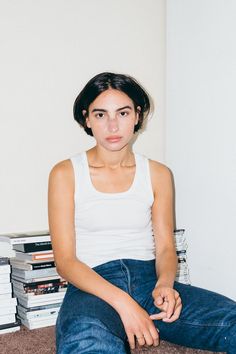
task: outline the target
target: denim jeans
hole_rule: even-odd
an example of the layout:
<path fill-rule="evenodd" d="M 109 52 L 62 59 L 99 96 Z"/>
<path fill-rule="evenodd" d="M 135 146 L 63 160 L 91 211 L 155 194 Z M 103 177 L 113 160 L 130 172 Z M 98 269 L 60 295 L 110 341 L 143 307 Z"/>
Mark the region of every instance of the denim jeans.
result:
<path fill-rule="evenodd" d="M 154 324 L 159 330 L 160 339 L 184 346 L 193 348 L 225 352 L 229 354 L 236 354 L 236 302 L 226 297 L 213 292 L 196 287 L 175 282 L 174 288 L 180 293 L 183 306 L 180 318 L 172 323 L 166 323 L 160 320 L 155 320 Z M 57 320 L 56 333 L 57 354 L 96 354 L 122 354 L 130 352 L 125 331 L 121 320 L 118 314 L 108 303 L 93 295 L 80 290 L 69 283 Z M 160 312 L 153 303 L 152 292 L 157 280 L 155 268 L 155 260 L 145 261 L 129 259 L 120 259 L 105 263 L 93 268 L 97 273 L 110 282 L 128 293 L 151 315 Z"/>

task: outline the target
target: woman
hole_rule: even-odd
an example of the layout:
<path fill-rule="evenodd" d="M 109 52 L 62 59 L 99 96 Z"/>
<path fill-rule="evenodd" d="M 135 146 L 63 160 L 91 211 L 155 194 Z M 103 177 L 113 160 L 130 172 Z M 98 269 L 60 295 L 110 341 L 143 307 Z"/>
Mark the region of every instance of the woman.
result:
<path fill-rule="evenodd" d="M 97 144 L 91 149 L 59 163 L 52 169 L 49 179 L 49 223 L 53 249 L 58 272 L 69 284 L 58 318 L 56 330 L 58 354 L 91 353 L 126 353 L 137 344 L 157 346 L 160 338 L 189 347 L 219 351 L 226 351 L 230 354 L 236 353 L 236 303 L 230 299 L 209 291 L 174 282 L 177 266 L 177 261 L 173 235 L 173 198 L 171 173 L 165 165 L 132 152 L 131 143 L 133 136 L 142 126 L 144 118 L 149 112 L 150 104 L 147 92 L 132 78 L 125 75 L 110 73 L 101 73 L 90 80 L 76 99 L 74 106 L 74 117 L 87 133 L 95 138 Z"/>

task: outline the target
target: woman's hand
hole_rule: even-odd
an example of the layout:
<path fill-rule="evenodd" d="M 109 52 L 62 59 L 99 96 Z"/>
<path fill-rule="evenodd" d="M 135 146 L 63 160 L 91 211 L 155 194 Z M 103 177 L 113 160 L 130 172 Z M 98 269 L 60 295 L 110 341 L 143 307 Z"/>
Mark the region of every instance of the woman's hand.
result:
<path fill-rule="evenodd" d="M 146 344 L 150 346 L 152 345 L 157 346 L 159 345 L 159 337 L 158 330 L 156 329 L 154 324 L 148 313 L 134 300 L 130 297 L 123 302 L 121 308 L 118 312 L 120 316 L 124 326 L 128 339 L 131 349 L 135 349 L 135 336 L 139 345 L 142 346 Z"/>
<path fill-rule="evenodd" d="M 179 294 L 174 288 L 158 285 L 157 285 L 153 291 L 152 294 L 154 301 L 155 306 L 161 311 L 159 314 L 154 314 L 149 317 L 153 320 L 162 320 L 165 322 L 173 322 L 178 319 L 181 311 L 182 307 L 181 299 Z"/>

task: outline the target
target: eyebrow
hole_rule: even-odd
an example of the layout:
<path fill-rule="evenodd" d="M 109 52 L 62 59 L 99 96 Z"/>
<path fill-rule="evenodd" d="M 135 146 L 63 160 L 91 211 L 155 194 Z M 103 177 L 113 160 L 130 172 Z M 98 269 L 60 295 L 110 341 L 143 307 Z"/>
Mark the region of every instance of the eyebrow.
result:
<path fill-rule="evenodd" d="M 98 108 L 96 108 L 92 110 L 92 114 L 94 112 L 107 112 L 107 110 Z M 119 108 L 116 110 L 117 112 L 125 109 L 129 109 L 132 110 L 132 107 L 128 105 L 120 108 Z"/>

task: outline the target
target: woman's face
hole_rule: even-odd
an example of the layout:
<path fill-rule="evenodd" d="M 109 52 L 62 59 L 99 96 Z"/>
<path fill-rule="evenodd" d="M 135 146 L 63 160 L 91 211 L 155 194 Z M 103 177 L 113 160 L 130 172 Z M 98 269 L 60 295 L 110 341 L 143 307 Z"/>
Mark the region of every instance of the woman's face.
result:
<path fill-rule="evenodd" d="M 87 127 L 92 129 L 93 135 L 97 142 L 97 144 L 108 150 L 115 151 L 119 151 L 129 143 L 133 136 L 134 130 L 134 126 L 138 123 L 139 113 L 135 111 L 135 108 L 132 100 L 124 93 L 118 90 L 112 89 L 108 89 L 102 93 L 90 104 L 89 109 L 88 116 L 86 119 Z"/>

